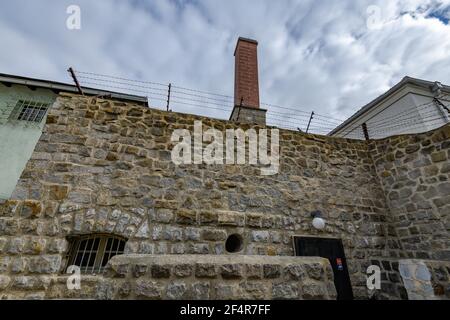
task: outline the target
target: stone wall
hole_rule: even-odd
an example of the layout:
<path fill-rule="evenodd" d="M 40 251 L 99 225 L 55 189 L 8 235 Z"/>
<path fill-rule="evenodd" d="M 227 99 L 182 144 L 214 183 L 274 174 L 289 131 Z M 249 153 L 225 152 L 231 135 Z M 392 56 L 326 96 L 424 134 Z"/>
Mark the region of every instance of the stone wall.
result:
<path fill-rule="evenodd" d="M 381 272 L 380 276 L 381 284 L 381 290 L 373 290 L 370 295 L 372 299 L 381 300 L 407 300 L 408 296 L 401 276 L 399 270 L 399 258 L 377 258 L 375 257 L 370 261 L 371 265 L 378 266 Z"/>
<path fill-rule="evenodd" d="M 442 260 L 450 261 L 450 126 L 447 125 L 437 130 L 422 134 L 398 136 L 371 142 L 372 155 L 381 184 L 387 197 L 387 202 L 393 221 L 390 227 L 394 228 L 400 242 L 401 249 L 398 253 L 398 258 L 408 258 Z"/>
<path fill-rule="evenodd" d="M 383 149 L 402 147 L 389 139 L 368 144 L 364 141 L 310 135 L 280 129 L 280 173 L 273 176 L 261 176 L 259 167 L 248 165 L 174 165 L 170 157 L 173 146 L 171 135 L 175 129 L 193 130 L 194 120 L 202 120 L 205 129 L 212 127 L 220 130 L 242 128 L 247 129 L 252 126 L 196 116 L 160 111 L 133 104 L 66 94 L 60 97 L 50 112 L 42 135 L 11 199 L 0 207 L 0 297 L 31 298 L 46 297 L 49 288 L 56 283 L 62 284 L 68 248 L 67 236 L 92 233 L 114 234 L 128 238 L 125 254 L 196 254 L 227 255 L 224 244 L 228 235 L 239 234 L 243 239 L 241 255 L 294 256 L 292 237 L 298 235 L 338 238 L 343 242 L 355 298 L 367 298 L 366 271 L 373 258 L 403 257 L 403 252 L 422 252 L 419 246 L 405 248 L 405 236 L 398 240 L 397 235 L 402 229 L 403 206 L 397 207 L 393 199 L 386 200 L 385 193 L 392 197 L 381 163 L 389 168 Z M 323 231 L 312 228 L 310 212 L 321 210 L 328 224 Z M 441 257 L 449 244 L 439 228 L 435 237 L 442 247 L 433 251 L 436 257 Z M 445 180 L 434 182 L 438 195 L 445 191 Z M 101 277 L 85 276 L 87 282 L 92 284 L 89 295 Z M 436 179 L 444 179 L 446 164 L 441 162 Z M 436 195 L 432 202 L 437 207 L 449 197 Z M 393 220 L 387 203 L 394 208 Z M 418 206 L 421 202 L 411 196 L 411 200 Z M 442 223 L 435 219 L 430 225 Z M 449 208 L 444 204 L 438 208 Z"/>

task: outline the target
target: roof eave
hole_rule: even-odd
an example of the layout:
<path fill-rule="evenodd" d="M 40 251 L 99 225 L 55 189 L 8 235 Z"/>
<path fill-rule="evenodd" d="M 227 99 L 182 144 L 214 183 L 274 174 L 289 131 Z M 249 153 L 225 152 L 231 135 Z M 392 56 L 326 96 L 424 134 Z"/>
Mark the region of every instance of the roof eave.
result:
<path fill-rule="evenodd" d="M 405 76 L 402 80 L 386 92 L 381 95 L 364 106 L 349 118 L 340 125 L 327 134 L 330 136 L 337 133 L 342 129 L 360 116 L 371 110 L 374 106 L 378 105 L 383 101 L 408 84 L 412 84 L 417 85 L 423 87 L 431 88 L 430 86 L 436 82 L 429 81 Z M 444 91 L 450 92 L 450 86 L 444 86 Z"/>
<path fill-rule="evenodd" d="M 35 79 L 19 76 L 4 74 L 0 73 L 0 82 L 29 86 L 66 92 L 74 93 L 78 93 L 78 88 L 74 85 L 53 81 L 39 79 Z M 82 87 L 83 93 L 87 95 L 98 96 L 110 96 L 115 99 L 128 101 L 133 102 L 147 103 L 148 101 L 147 97 L 141 96 L 132 95 L 111 91 L 98 89 L 87 87 Z"/>

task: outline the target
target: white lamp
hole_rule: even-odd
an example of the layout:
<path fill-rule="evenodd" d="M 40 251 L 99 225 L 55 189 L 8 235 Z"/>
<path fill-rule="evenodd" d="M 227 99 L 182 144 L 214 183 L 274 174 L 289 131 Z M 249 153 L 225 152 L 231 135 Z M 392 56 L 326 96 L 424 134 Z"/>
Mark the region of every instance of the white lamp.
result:
<path fill-rule="evenodd" d="M 326 223 L 324 219 L 322 217 L 322 213 L 319 211 L 315 211 L 311 213 L 311 215 L 313 218 L 312 224 L 315 229 L 319 230 L 323 230 L 325 227 Z"/>

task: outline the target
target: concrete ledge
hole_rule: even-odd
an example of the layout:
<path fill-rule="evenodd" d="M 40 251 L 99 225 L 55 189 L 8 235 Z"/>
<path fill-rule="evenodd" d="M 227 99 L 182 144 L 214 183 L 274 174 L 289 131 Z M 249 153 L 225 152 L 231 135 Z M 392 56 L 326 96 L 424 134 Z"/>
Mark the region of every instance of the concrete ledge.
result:
<path fill-rule="evenodd" d="M 109 263 L 113 268 L 122 263 L 144 263 L 148 265 L 159 264 L 175 264 L 186 263 L 190 264 L 201 263 L 222 264 L 233 263 L 240 263 L 244 264 L 248 263 L 259 264 L 268 264 L 266 263 L 282 265 L 318 263 L 325 267 L 330 265 L 328 259 L 317 257 L 280 256 L 250 255 L 191 255 L 187 254 L 181 255 L 157 255 L 135 254 L 130 254 L 126 255 L 119 255 L 112 257 Z"/>

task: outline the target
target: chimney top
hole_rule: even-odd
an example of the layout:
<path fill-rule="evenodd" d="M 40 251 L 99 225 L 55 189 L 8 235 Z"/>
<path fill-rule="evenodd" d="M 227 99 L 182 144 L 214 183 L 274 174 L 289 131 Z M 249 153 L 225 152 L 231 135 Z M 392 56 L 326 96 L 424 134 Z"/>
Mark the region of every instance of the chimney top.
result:
<path fill-rule="evenodd" d="M 236 54 L 236 52 L 238 47 L 241 41 L 242 42 L 246 42 L 254 44 L 257 46 L 258 44 L 259 43 L 255 40 L 248 38 L 243 37 L 239 37 L 237 42 L 236 45 L 234 53 L 234 57 Z"/>

